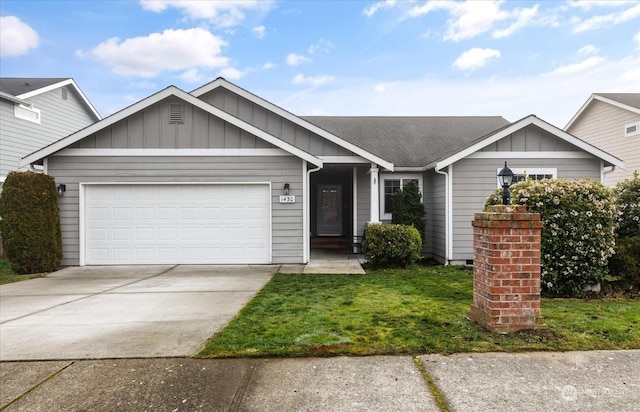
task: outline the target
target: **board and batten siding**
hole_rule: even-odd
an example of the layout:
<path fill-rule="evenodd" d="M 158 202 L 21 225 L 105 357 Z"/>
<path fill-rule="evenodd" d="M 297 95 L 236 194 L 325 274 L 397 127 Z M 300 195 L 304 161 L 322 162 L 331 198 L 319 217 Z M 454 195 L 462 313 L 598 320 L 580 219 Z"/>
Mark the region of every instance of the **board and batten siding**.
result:
<path fill-rule="evenodd" d="M 199 97 L 208 103 L 258 128 L 265 131 L 298 148 L 316 156 L 354 156 L 352 152 L 321 137 L 298 125 L 233 92 L 223 88 L 217 88 Z"/>
<path fill-rule="evenodd" d="M 498 184 L 496 175 L 497 169 L 501 168 L 506 160 L 510 168 L 557 168 L 557 178 L 576 179 L 589 178 L 596 181 L 600 181 L 600 159 L 594 157 L 584 158 L 550 159 L 517 159 L 509 158 L 509 153 L 505 151 L 505 157 L 498 159 L 489 159 L 465 158 L 453 164 L 453 207 L 452 211 L 453 239 L 453 261 L 464 261 L 473 259 L 472 221 L 474 213 L 482 211 L 486 198 L 498 188 Z"/>
<path fill-rule="evenodd" d="M 46 146 L 93 123 L 97 120 L 92 113 L 86 106 L 83 99 L 71 87 L 67 87 L 67 100 L 62 99 L 62 87 L 25 99 L 36 109 L 40 110 L 41 122 L 37 123 L 16 117 L 14 113 L 16 103 L 0 99 L 0 176 L 4 177 L 11 171 L 18 169 L 18 163 L 21 158 Z"/>
<path fill-rule="evenodd" d="M 361 165 L 357 167 L 357 206 L 357 231 L 353 236 L 363 236 L 365 230 L 370 219 L 370 174 L 368 173 L 371 167 Z"/>
<path fill-rule="evenodd" d="M 289 263 L 303 263 L 303 243 L 302 160 L 292 156 L 260 157 L 88 157 L 54 155 L 48 158 L 48 174 L 54 177 L 57 184 L 62 183 L 66 185 L 66 191 L 59 203 L 60 207 L 63 248 L 62 265 L 79 265 L 79 201 L 79 183 L 109 182 L 114 183 L 178 183 L 182 182 L 211 183 L 271 182 L 272 212 L 272 262 L 280 264 Z M 290 183 L 291 194 L 296 196 L 296 204 L 280 204 L 279 199 L 284 183 Z"/>
<path fill-rule="evenodd" d="M 446 254 L 446 197 L 445 176 L 437 173 L 433 170 L 429 170 L 423 174 L 424 188 L 424 200 L 426 212 L 426 219 L 425 244 L 423 248 L 425 255 L 434 258 L 439 261 L 444 261 Z"/>
<path fill-rule="evenodd" d="M 640 115 L 598 100 L 593 101 L 567 131 L 577 137 L 619 158 L 625 162 L 626 170 L 617 169 L 605 175 L 605 184 L 612 187 L 621 181 L 632 178 L 635 170 L 640 171 L 640 135 L 625 137 L 624 126 L 634 122 L 640 122 Z"/>

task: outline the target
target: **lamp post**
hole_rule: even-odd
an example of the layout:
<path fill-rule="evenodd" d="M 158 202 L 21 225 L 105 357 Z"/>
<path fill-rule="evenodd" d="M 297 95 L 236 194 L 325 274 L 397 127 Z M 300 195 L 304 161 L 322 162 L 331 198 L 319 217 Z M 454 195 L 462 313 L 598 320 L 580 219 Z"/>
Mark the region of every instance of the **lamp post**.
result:
<path fill-rule="evenodd" d="M 507 163 L 505 160 L 505 165 L 503 169 L 498 173 L 499 182 L 503 188 L 502 203 L 504 205 L 511 205 L 511 196 L 509 188 L 513 180 L 514 173 L 507 167 Z"/>

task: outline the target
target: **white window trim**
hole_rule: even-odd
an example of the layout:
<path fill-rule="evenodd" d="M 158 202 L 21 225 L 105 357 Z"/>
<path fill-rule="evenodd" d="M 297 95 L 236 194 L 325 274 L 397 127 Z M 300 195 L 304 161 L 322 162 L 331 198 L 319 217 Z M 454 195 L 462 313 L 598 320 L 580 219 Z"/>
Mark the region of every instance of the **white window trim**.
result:
<path fill-rule="evenodd" d="M 384 213 L 385 207 L 385 195 L 384 197 L 385 180 L 401 180 L 401 187 L 404 185 L 403 180 L 418 180 L 419 189 L 421 194 L 421 201 L 423 201 L 423 178 L 422 174 L 417 173 L 413 174 L 390 174 L 386 173 L 384 174 L 380 174 L 380 183 L 379 187 L 380 199 L 380 220 L 392 220 L 392 213 Z"/>
<path fill-rule="evenodd" d="M 514 175 L 536 175 L 540 174 L 547 175 L 552 175 L 552 178 L 555 179 L 557 178 L 557 168 L 510 168 Z M 502 168 L 496 168 L 496 177 L 497 187 L 500 189 L 501 185 L 497 176 Z"/>
<path fill-rule="evenodd" d="M 636 122 L 630 123 L 624 126 L 624 136 L 627 137 L 631 137 L 640 135 L 640 121 Z M 636 130 L 634 132 L 628 133 L 627 130 L 630 127 L 634 127 L 632 126 L 636 126 Z"/>
<path fill-rule="evenodd" d="M 41 110 L 21 104 L 16 104 L 14 107 L 14 113 L 15 117 L 31 122 L 39 124 L 41 123 Z M 28 116 L 23 115 L 23 112 L 28 112 L 36 114 L 36 119 Z"/>

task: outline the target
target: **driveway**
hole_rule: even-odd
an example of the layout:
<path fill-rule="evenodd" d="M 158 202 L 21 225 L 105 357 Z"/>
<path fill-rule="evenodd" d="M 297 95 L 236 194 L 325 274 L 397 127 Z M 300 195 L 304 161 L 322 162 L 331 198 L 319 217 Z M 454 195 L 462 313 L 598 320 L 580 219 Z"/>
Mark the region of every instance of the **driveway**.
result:
<path fill-rule="evenodd" d="M 47 360 L 194 356 L 204 345 L 207 339 L 222 328 L 272 277 L 279 266 L 180 266 L 165 266 L 70 267 L 50 274 L 46 277 L 0 286 L 0 360 Z"/>

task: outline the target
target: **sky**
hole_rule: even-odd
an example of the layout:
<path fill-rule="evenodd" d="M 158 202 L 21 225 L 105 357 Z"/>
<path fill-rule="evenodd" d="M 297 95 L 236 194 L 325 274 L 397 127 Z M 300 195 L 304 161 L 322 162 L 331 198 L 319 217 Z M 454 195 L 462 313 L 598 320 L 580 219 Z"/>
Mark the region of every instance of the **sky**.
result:
<path fill-rule="evenodd" d="M 409 1 L 328 0 L 256 1 L 117 0 L 106 1 L 0 0 L 0 77 L 72 77 L 104 118 L 173 84 L 188 93 L 220 76 L 297 115 L 372 116 L 502 116 L 513 122 L 532 113 L 562 129 L 593 93 L 640 92 L 640 1 Z"/>

